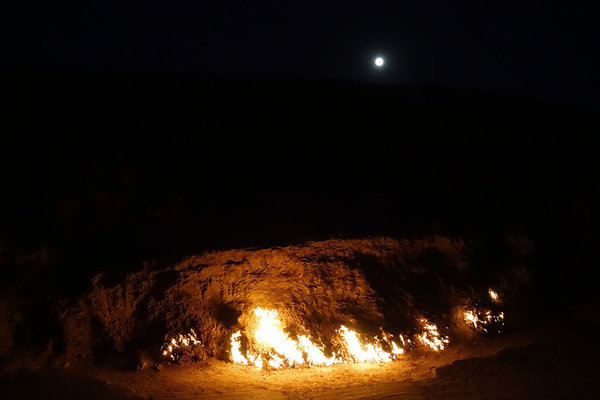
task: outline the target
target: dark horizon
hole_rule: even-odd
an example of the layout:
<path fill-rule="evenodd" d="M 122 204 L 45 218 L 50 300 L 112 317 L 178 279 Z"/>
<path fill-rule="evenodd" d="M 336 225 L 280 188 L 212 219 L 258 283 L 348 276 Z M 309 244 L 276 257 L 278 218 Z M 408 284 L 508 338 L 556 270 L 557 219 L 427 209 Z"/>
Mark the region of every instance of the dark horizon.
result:
<path fill-rule="evenodd" d="M 9 86 L 16 81 L 27 83 L 37 81 L 48 82 L 51 77 L 71 80 L 82 79 L 87 83 L 112 77 L 118 80 L 114 83 L 125 83 L 129 81 L 156 80 L 155 83 L 163 83 L 186 82 L 198 85 L 211 82 L 233 88 L 234 84 L 242 84 L 242 89 L 251 83 L 264 83 L 268 86 L 279 85 L 294 86 L 304 84 L 315 87 L 319 86 L 368 88 L 372 90 L 393 91 L 409 96 L 418 101 L 426 100 L 428 96 L 446 96 L 460 98 L 473 98 L 477 97 L 502 100 L 508 103 L 512 101 L 522 104 L 529 104 L 533 106 L 545 106 L 572 111 L 593 112 L 600 110 L 595 102 L 572 102 L 563 98 L 546 97 L 528 93 L 521 93 L 505 89 L 470 88 L 439 83 L 425 83 L 405 82 L 387 83 L 376 79 L 370 80 L 359 80 L 343 77 L 256 75 L 245 73 L 228 74 L 177 69 L 143 68 L 135 67 L 60 66 L 29 66 L 0 67 L 0 73 L 4 75 L 0 80 Z"/>
<path fill-rule="evenodd" d="M 100 5 L 70 4 L 35 5 L 25 8 L 15 3 L 7 6 L 4 15 L 7 19 L 1 26 L 4 52 L 0 68 L 59 68 L 126 69 L 229 76 L 334 79 L 385 84 L 432 85 L 467 90 L 498 92 L 531 97 L 542 100 L 596 108 L 600 105 L 600 54 L 600 37 L 594 26 L 600 13 L 596 2 L 575 1 L 564 4 L 537 1 L 492 5 L 471 1 L 450 4 L 440 1 L 423 4 L 399 4 L 395 2 L 375 2 L 367 6 L 357 1 L 313 5 L 306 3 L 300 6 L 272 1 L 250 5 L 243 2 L 194 4 L 153 5 L 146 3 L 142 6 L 104 2 Z M 380 71 L 373 67 L 373 58 L 382 55 L 387 62 Z"/>

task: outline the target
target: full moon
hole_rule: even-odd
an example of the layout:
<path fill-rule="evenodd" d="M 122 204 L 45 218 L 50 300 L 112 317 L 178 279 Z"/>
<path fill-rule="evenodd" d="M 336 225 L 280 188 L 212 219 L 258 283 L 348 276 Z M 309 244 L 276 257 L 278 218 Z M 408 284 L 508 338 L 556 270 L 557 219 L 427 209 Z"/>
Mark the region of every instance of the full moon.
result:
<path fill-rule="evenodd" d="M 375 58 L 374 62 L 377 67 L 382 67 L 384 63 L 384 59 L 382 57 L 379 57 Z"/>

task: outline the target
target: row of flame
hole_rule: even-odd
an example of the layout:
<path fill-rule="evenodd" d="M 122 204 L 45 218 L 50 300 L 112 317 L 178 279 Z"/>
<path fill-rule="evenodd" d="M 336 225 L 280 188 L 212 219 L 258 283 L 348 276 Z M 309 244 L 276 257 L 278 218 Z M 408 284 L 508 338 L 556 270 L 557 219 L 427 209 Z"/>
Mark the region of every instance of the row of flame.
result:
<path fill-rule="evenodd" d="M 327 356 L 323 346 L 318 345 L 307 335 L 299 335 L 296 341 L 282 330 L 277 310 L 258 307 L 253 310 L 256 318 L 257 327 L 248 338 L 254 351 L 242 353 L 242 332 L 238 331 L 232 334 L 230 339 L 231 351 L 231 360 L 235 363 L 245 365 L 253 365 L 259 368 L 276 368 L 300 366 L 329 366 L 335 364 L 353 362 L 386 362 L 394 360 L 404 354 L 405 348 L 414 346 L 413 340 L 400 335 L 395 339 L 393 335 L 383 331 L 381 339 L 377 336 L 361 340 L 357 332 L 343 325 L 337 330 L 338 340 L 337 352 L 333 351 L 331 356 Z M 435 351 L 444 350 L 449 343 L 449 337 L 440 334 L 437 326 L 423 318 L 419 320 L 422 331 L 415 336 L 416 341 Z M 473 309 L 465 311 L 463 317 L 466 324 L 471 325 L 473 329 L 488 332 L 487 327 L 500 323 L 504 324 L 504 313 L 494 314 L 488 309 L 481 310 Z M 192 348 L 201 344 L 193 330 L 188 334 L 173 338 L 162 347 L 162 355 L 171 361 L 177 362 L 183 350 Z M 492 302 L 500 303 L 498 293 L 489 288 L 489 294 Z"/>
<path fill-rule="evenodd" d="M 404 347 L 411 343 L 410 339 L 406 339 L 400 334 L 398 342 L 393 339 L 393 335 L 383 332 L 382 339 L 375 337 L 366 344 L 362 344 L 356 331 L 351 330 L 342 325 L 337 331 L 341 344 L 337 352 L 332 352 L 331 356 L 327 356 L 323 347 L 318 345 L 307 335 L 299 335 L 297 341 L 291 338 L 282 330 L 277 311 L 258 307 L 254 311 L 259 327 L 253 332 L 254 346 L 258 351 L 252 353 L 242 354 L 241 347 L 241 331 L 235 332 L 231 337 L 231 356 L 234 363 L 246 365 L 253 365 L 259 368 L 268 367 L 275 368 L 302 366 L 328 366 L 341 363 L 354 362 L 386 362 L 394 360 L 404 353 Z M 426 329 L 418 338 L 436 350 L 442 350 L 448 342 L 448 337 L 440 337 L 436 326 L 423 320 Z"/>
<path fill-rule="evenodd" d="M 467 310 L 463 313 L 463 317 L 466 324 L 471 326 L 474 330 L 483 332 L 487 334 L 491 333 L 490 330 L 493 326 L 497 329 L 497 333 L 501 333 L 500 327 L 504 326 L 504 312 L 500 312 L 496 314 L 489 308 L 481 308 L 477 309 L 473 309 Z M 488 291 L 491 301 L 498 304 L 501 303 L 501 299 L 497 293 L 490 288 Z"/>
<path fill-rule="evenodd" d="M 175 362 L 179 361 L 181 353 L 187 349 L 191 349 L 198 345 L 201 345 L 201 341 L 197 339 L 197 335 L 194 329 L 190 329 L 190 333 L 184 335 L 180 334 L 178 337 L 174 337 L 169 341 L 164 344 L 161 349 L 162 356 L 170 361 Z"/>

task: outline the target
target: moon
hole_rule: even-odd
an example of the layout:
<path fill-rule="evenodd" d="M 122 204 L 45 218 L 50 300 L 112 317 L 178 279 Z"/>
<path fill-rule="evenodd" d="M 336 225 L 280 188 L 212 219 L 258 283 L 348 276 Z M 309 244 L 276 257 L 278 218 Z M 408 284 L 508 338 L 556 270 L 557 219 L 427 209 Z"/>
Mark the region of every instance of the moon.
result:
<path fill-rule="evenodd" d="M 381 57 L 376 57 L 374 61 L 375 65 L 380 68 L 384 65 L 384 59 Z"/>

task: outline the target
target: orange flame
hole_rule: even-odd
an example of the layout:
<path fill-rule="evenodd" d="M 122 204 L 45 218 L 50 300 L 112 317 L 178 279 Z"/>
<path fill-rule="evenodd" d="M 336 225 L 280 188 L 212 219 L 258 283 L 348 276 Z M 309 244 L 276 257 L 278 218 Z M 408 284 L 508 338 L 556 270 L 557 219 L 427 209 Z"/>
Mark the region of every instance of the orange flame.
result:
<path fill-rule="evenodd" d="M 391 340 L 392 335 L 384 334 L 383 342 L 376 337 L 372 338 L 365 343 L 360 342 L 357 332 L 341 326 L 338 332 L 340 338 L 339 353 L 333 352 L 331 356 L 326 356 L 323 346 L 316 344 L 309 335 L 299 335 L 296 341 L 283 331 L 277 311 L 259 307 L 253 310 L 257 323 L 257 328 L 251 332 L 249 337 L 250 347 L 257 349 L 257 353 L 244 356 L 241 352 L 240 346 L 241 331 L 235 332 L 231 337 L 231 357 L 233 362 L 244 365 L 252 364 L 259 368 L 266 366 L 273 368 L 278 368 L 298 366 L 329 366 L 335 364 L 347 362 L 387 362 L 397 358 L 404 353 L 405 339 L 400 335 L 401 344 Z M 384 350 L 384 341 L 391 351 Z"/>
<path fill-rule="evenodd" d="M 425 330 L 424 332 L 417 336 L 418 340 L 433 350 L 436 351 L 444 350 L 449 343 L 449 338 L 446 336 L 441 336 L 436 325 L 428 321 L 423 317 L 420 322 Z"/>
<path fill-rule="evenodd" d="M 472 328 L 476 330 L 480 330 L 486 333 L 489 333 L 487 329 L 493 326 L 498 327 L 504 326 L 504 319 L 505 317 L 503 312 L 499 312 L 498 314 L 493 314 L 491 309 L 473 309 L 465 311 L 463 315 L 465 324 L 472 325 Z M 496 332 L 501 333 L 501 329 Z"/>
<path fill-rule="evenodd" d="M 341 363 L 356 362 L 382 363 L 397 359 L 404 354 L 406 345 L 413 347 L 413 342 L 400 334 L 396 340 L 393 335 L 381 330 L 381 338 L 362 335 L 343 325 L 336 331 L 335 350 L 329 356 L 325 354 L 324 346 L 315 342 L 308 334 L 298 335 L 296 340 L 284 331 L 277 311 L 259 307 L 253 310 L 256 323 L 255 328 L 245 336 L 249 344 L 242 349 L 242 330 L 235 331 L 230 338 L 230 351 L 231 359 L 234 363 L 244 365 L 253 365 L 258 368 L 276 368 L 306 366 L 328 366 Z M 163 356 L 171 361 L 178 362 L 181 355 L 202 343 L 196 338 L 196 334 L 192 329 L 189 334 L 171 338 L 161 349 Z M 436 325 L 423 318 L 419 320 L 424 330 L 416 336 L 418 341 L 435 351 L 442 351 L 449 343 L 448 337 L 440 334 Z M 488 323 L 504 316 L 503 312 L 496 316 L 487 311 L 483 319 L 476 312 L 467 311 L 464 318 L 476 327 L 483 322 Z"/>
<path fill-rule="evenodd" d="M 201 344 L 201 341 L 197 339 L 196 332 L 192 329 L 190 329 L 190 333 L 183 335 L 181 334 L 177 337 L 173 337 L 161 347 L 162 356 L 173 362 L 177 362 L 183 353 L 192 349 L 196 346 Z"/>
<path fill-rule="evenodd" d="M 493 301 L 497 303 L 500 302 L 499 296 L 497 292 L 496 292 L 490 288 L 488 291 L 489 295 L 492 300 Z"/>

